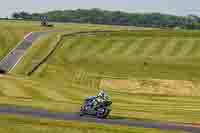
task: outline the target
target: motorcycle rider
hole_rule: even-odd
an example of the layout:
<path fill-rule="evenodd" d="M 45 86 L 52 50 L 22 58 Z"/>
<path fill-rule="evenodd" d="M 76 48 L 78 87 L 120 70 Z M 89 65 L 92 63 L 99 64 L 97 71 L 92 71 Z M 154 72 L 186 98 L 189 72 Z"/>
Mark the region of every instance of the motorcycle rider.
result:
<path fill-rule="evenodd" d="M 94 115 L 99 118 L 106 118 L 108 116 L 112 109 L 111 110 L 111 106 L 112 102 L 110 98 L 104 90 L 101 90 L 98 94 L 97 96 L 91 96 L 85 99 L 84 105 L 81 108 L 80 112 L 80 116 L 82 116 L 86 114 L 90 115 Z"/>
<path fill-rule="evenodd" d="M 106 101 L 110 101 L 110 98 L 104 90 L 101 90 L 98 94 L 97 96 L 94 96 L 93 101 L 91 102 L 91 106 L 94 110 L 96 108 L 99 103 L 102 103 Z"/>

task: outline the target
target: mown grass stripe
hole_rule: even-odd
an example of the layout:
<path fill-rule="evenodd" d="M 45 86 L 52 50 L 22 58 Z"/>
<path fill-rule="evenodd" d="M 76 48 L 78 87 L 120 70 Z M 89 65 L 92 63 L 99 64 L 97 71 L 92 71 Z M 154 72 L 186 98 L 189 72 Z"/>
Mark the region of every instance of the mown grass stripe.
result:
<path fill-rule="evenodd" d="M 83 71 L 81 71 L 81 75 L 80 80 L 82 81 L 83 80 L 87 80 L 87 72 Z"/>
<path fill-rule="evenodd" d="M 179 39 L 178 41 L 174 46 L 173 50 L 171 51 L 170 56 L 177 56 L 183 47 L 184 47 L 185 43 L 186 40 Z"/>
<path fill-rule="evenodd" d="M 121 47 L 116 50 L 115 53 L 116 54 L 122 55 L 128 50 L 131 45 L 132 47 L 132 45 L 136 40 L 138 38 L 129 38 L 125 40 L 124 41 L 123 45 L 121 45 Z"/>
<path fill-rule="evenodd" d="M 89 42 L 90 46 L 88 50 L 85 49 L 84 53 L 85 52 L 83 56 L 84 56 L 86 60 L 88 58 L 91 57 L 95 57 L 100 49 L 103 49 L 105 46 L 103 44 L 99 43 L 99 39 L 98 38 L 94 38 Z"/>
<path fill-rule="evenodd" d="M 63 39 L 62 43 L 63 43 L 61 47 L 65 49 L 71 49 L 72 48 L 75 43 L 76 45 L 76 41 L 78 41 L 74 38 L 71 38 L 67 37 Z"/>
<path fill-rule="evenodd" d="M 192 49 L 191 47 L 190 51 L 188 51 L 187 55 L 190 56 L 194 56 L 194 57 L 199 55 L 200 45 L 200 40 L 198 39 L 196 39 L 193 44 Z"/>
<path fill-rule="evenodd" d="M 0 96 L 7 96 L 2 92 L 4 91 L 0 90 Z"/>
<path fill-rule="evenodd" d="M 41 95 L 49 99 L 59 101 L 66 101 L 67 100 L 66 97 L 63 96 L 63 94 L 57 92 L 57 89 L 52 87 L 47 88 L 47 87 L 42 88 L 38 87 L 35 88 L 37 92 L 38 90 L 40 94 L 41 92 Z"/>
<path fill-rule="evenodd" d="M 168 43 L 166 47 L 165 46 L 165 50 L 164 48 L 161 54 L 161 56 L 170 56 L 170 54 L 173 50 L 178 40 L 177 38 L 171 38 Z"/>
<path fill-rule="evenodd" d="M 153 40 L 149 42 L 147 47 L 144 49 L 144 54 L 143 52 L 142 56 L 151 56 L 152 54 L 155 50 L 160 44 L 161 43 L 163 38 L 158 38 L 160 39 L 155 38 L 157 39 L 151 39 Z"/>
<path fill-rule="evenodd" d="M 68 52 L 69 50 L 72 54 L 74 50 L 81 45 L 81 39 L 79 38 L 73 38 L 72 41 L 73 39 L 72 43 L 71 41 L 69 47 L 67 44 L 68 49 L 67 47 Z M 64 42 L 65 42 L 65 41 L 64 40 Z"/>
<path fill-rule="evenodd" d="M 97 55 L 103 55 L 106 51 L 110 49 L 111 46 L 112 48 L 112 44 L 113 40 L 112 38 L 105 38 L 107 39 L 100 40 L 99 44 L 97 45 L 102 45 L 102 47 L 97 51 Z"/>
<path fill-rule="evenodd" d="M 66 63 L 62 61 L 68 59 L 73 60 L 75 50 L 79 47 L 80 47 L 81 43 L 79 42 L 82 41 L 78 38 L 79 39 L 73 38 L 74 39 L 69 38 L 65 38 L 62 42 L 61 40 L 61 44 L 62 44 L 60 48 L 58 49 L 60 49 L 59 53 L 63 55 L 66 55 L 61 57 L 62 58 L 56 58 L 56 56 L 52 56 L 53 60 L 55 58 L 59 61 L 63 63 Z M 54 53 L 54 55 L 58 54 L 56 53 L 58 52 Z"/>
<path fill-rule="evenodd" d="M 5 79 L 1 79 L 0 82 L 1 86 L 0 90 L 3 94 L 7 96 L 20 97 L 29 97 L 29 95 L 25 93 L 21 87 L 19 85 L 15 86 L 15 85 L 10 83 L 9 80 Z"/>
<path fill-rule="evenodd" d="M 142 43 L 144 40 L 144 38 L 138 38 L 132 42 L 127 46 L 129 46 L 126 51 L 122 52 L 124 53 L 124 56 L 129 56 L 134 55 L 137 48 L 139 47 L 140 43 Z"/>
<path fill-rule="evenodd" d="M 113 43 L 114 45 L 117 40 L 116 39 L 112 39 L 106 43 L 109 47 L 107 48 L 109 49 L 103 49 L 105 50 L 104 53 L 105 55 L 110 53 L 112 50 L 111 50 L 113 47 Z M 83 53 L 83 57 L 85 53 L 88 57 L 87 53 L 91 53 L 89 52 L 95 50 L 93 49 L 92 48 L 95 48 L 93 47 L 90 48 L 92 49 L 90 49 L 86 48 L 84 54 Z M 98 43 L 98 42 L 99 41 L 95 40 L 91 42 L 90 43 L 92 44 L 89 44 L 94 46 L 95 44 L 92 43 Z"/>
<path fill-rule="evenodd" d="M 144 54 L 145 53 L 145 49 L 149 47 L 147 46 L 150 46 L 153 40 L 153 38 L 145 38 L 143 41 L 138 44 L 140 46 L 138 47 L 137 48 L 134 52 L 134 55 L 136 55 L 140 56 Z"/>
<path fill-rule="evenodd" d="M 78 44 L 75 44 L 71 43 L 71 45 L 75 45 L 77 46 L 73 46 L 73 47 L 70 52 L 72 56 L 73 55 L 77 53 L 76 52 L 82 51 L 81 50 L 84 46 L 85 45 L 84 42 L 88 40 L 85 39 L 81 39 L 77 40 L 78 42 Z"/>
<path fill-rule="evenodd" d="M 109 42 L 108 40 L 106 44 L 108 45 L 107 46 L 107 47 L 103 49 L 105 50 L 101 53 L 101 57 L 102 55 L 105 56 L 109 56 L 107 55 L 112 54 L 112 50 L 115 46 L 116 48 L 116 43 L 119 41 L 115 38 L 110 38 Z"/>
<path fill-rule="evenodd" d="M 87 53 L 91 51 L 92 49 L 93 51 L 93 47 L 94 48 L 96 43 L 98 43 L 96 38 L 89 38 L 91 39 L 87 39 L 87 41 L 86 41 L 84 46 L 81 52 L 80 50 L 81 53 L 82 51 L 84 56 L 88 54 Z"/>
<path fill-rule="evenodd" d="M 157 56 L 161 55 L 162 51 L 164 50 L 167 45 L 167 44 L 170 39 L 171 38 L 163 38 L 157 46 L 157 47 L 154 48 L 149 55 L 152 56 Z"/>
<path fill-rule="evenodd" d="M 73 52 L 72 50 L 70 56 L 71 56 L 71 60 L 80 60 L 85 57 L 85 53 L 87 53 L 89 49 L 88 50 L 90 44 L 89 44 L 91 40 L 87 38 L 81 38 L 80 41 L 81 44 L 74 49 L 73 48 Z"/>
<path fill-rule="evenodd" d="M 22 82 L 18 85 L 22 88 L 23 88 L 23 91 L 34 99 L 44 100 L 48 100 L 48 98 L 43 95 L 38 91 L 36 91 L 38 90 L 34 88 L 39 86 L 35 84 L 29 81 L 30 82 L 24 82 L 26 83 Z M 40 88 L 42 88 L 41 86 Z"/>
<path fill-rule="evenodd" d="M 188 55 L 188 54 L 193 47 L 194 43 L 195 40 L 191 39 L 186 39 L 188 40 L 183 40 L 184 42 L 184 44 L 181 49 L 178 53 L 177 56 L 183 57 Z"/>
<path fill-rule="evenodd" d="M 114 40 L 112 43 L 112 48 L 111 46 L 110 50 L 108 50 L 105 54 L 109 55 L 107 56 L 111 55 L 115 56 L 119 56 L 121 54 L 117 55 L 114 53 L 118 53 L 117 52 L 121 47 L 125 45 L 124 42 L 124 40 L 118 39 Z"/>
<path fill-rule="evenodd" d="M 5 95 L 7 96 L 16 97 L 31 97 L 26 94 L 25 93 L 22 89 L 18 88 L 14 88 L 13 90 L 13 87 L 9 87 L 3 86 L 0 91 Z"/>

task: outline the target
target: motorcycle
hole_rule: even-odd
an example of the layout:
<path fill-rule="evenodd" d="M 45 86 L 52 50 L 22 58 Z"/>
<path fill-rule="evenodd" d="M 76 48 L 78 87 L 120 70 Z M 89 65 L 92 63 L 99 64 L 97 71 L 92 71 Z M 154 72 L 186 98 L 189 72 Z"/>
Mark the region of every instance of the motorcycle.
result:
<path fill-rule="evenodd" d="M 86 99 L 85 100 L 83 106 L 81 108 L 80 112 L 80 116 L 89 115 L 91 115 L 101 119 L 103 119 L 107 118 L 110 113 L 112 109 L 111 108 L 112 102 L 110 101 L 105 101 L 98 103 L 96 107 L 94 109 L 93 104 L 93 100 L 97 99 L 95 98 L 97 97 L 90 97 Z"/>

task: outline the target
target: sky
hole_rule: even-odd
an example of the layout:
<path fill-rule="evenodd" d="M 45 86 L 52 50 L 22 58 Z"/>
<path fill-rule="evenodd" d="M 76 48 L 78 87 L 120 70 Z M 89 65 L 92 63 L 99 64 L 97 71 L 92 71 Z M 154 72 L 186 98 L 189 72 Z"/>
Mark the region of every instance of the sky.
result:
<path fill-rule="evenodd" d="M 145 13 L 156 12 L 185 16 L 191 14 L 195 14 L 200 16 L 200 0 L 2 0 L 1 4 L 0 5 L 0 17 L 3 17 L 10 16 L 13 12 L 18 11 L 39 12 L 44 12 L 53 10 L 74 9 L 79 9 L 77 8 L 84 9 L 99 8 L 107 10 L 119 10 L 129 12 Z"/>

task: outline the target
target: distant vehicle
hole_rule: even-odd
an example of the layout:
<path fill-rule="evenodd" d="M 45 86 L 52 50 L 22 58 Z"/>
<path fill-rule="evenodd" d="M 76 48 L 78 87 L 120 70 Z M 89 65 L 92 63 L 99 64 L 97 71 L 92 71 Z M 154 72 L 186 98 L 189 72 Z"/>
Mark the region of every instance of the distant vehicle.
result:
<path fill-rule="evenodd" d="M 0 69 L 0 74 L 6 74 L 6 71 L 2 69 Z"/>
<path fill-rule="evenodd" d="M 101 119 L 107 118 L 110 113 L 112 109 L 111 108 L 112 102 L 108 97 L 104 91 L 102 91 L 97 95 L 99 96 L 92 96 L 88 98 L 86 98 L 82 107 L 81 108 L 80 112 L 80 116 L 89 115 L 91 115 Z"/>
<path fill-rule="evenodd" d="M 54 25 L 52 24 L 48 24 L 48 17 L 46 16 L 42 16 L 40 17 L 41 21 L 41 26 L 46 27 L 54 27 Z"/>

